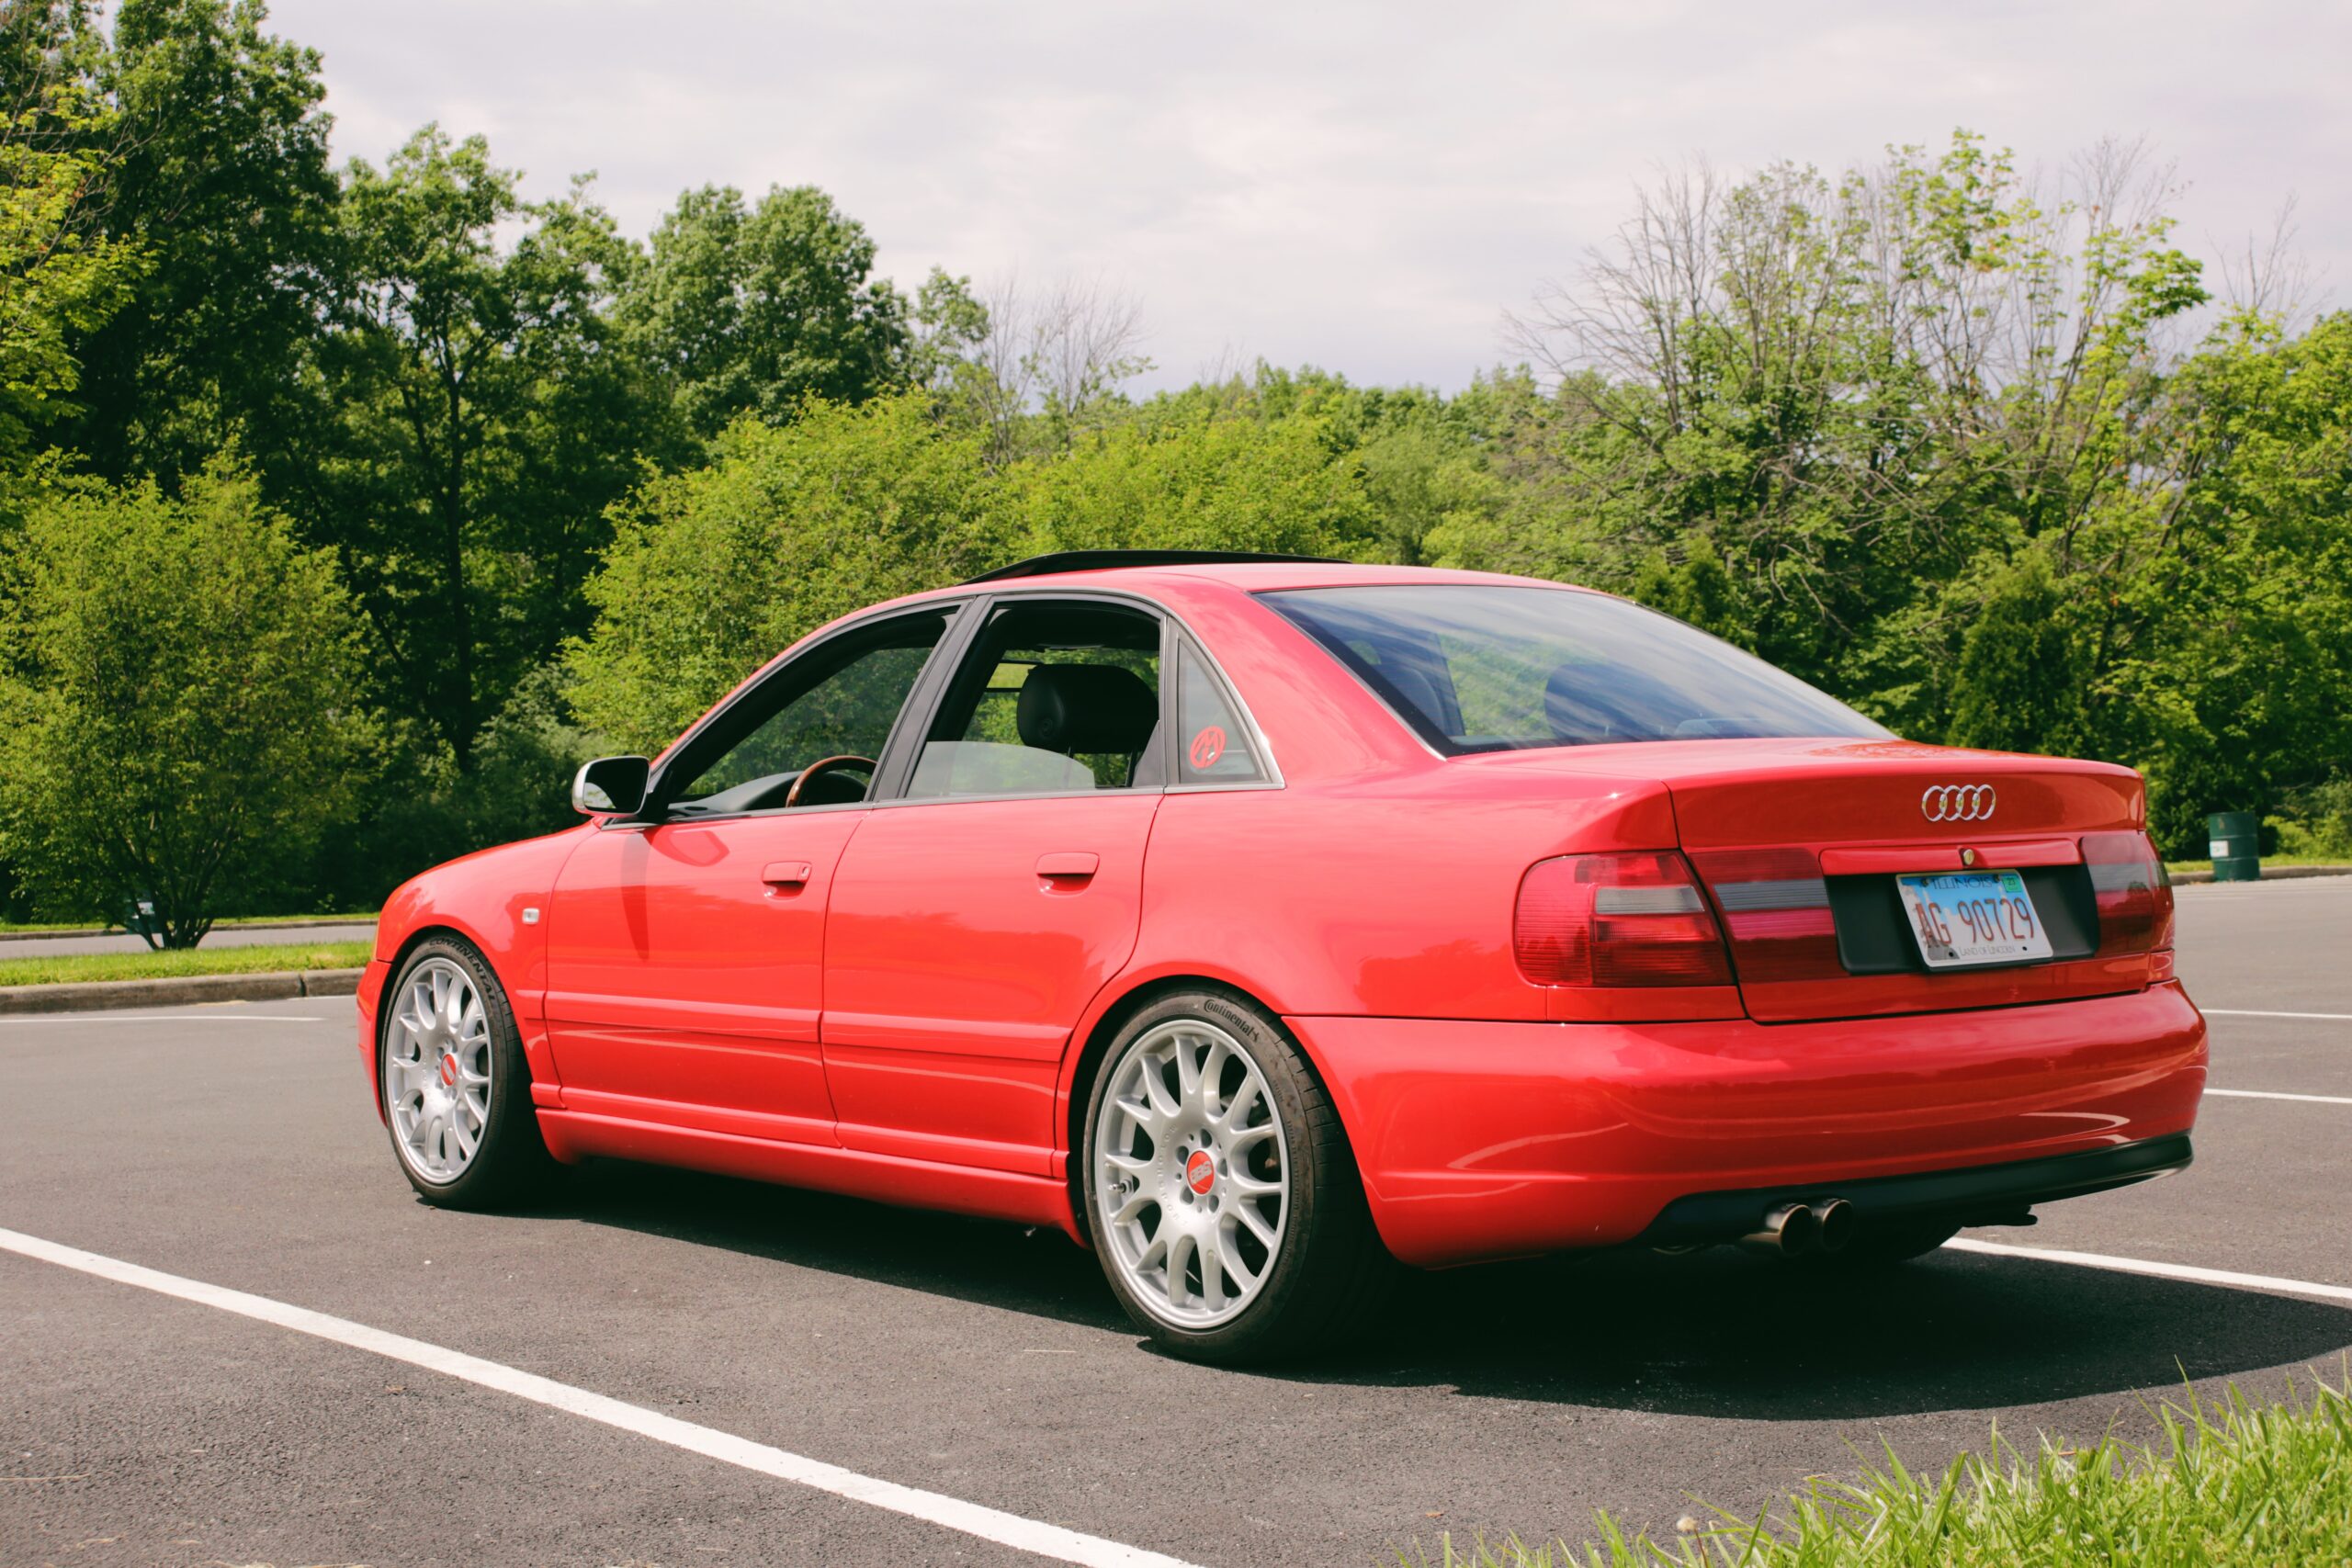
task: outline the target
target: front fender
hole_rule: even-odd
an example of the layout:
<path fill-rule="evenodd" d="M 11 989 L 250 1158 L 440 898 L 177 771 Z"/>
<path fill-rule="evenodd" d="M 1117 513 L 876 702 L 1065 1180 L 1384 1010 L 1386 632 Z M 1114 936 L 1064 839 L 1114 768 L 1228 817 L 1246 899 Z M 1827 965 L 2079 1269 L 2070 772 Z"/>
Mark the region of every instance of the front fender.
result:
<path fill-rule="evenodd" d="M 417 942 L 437 932 L 455 933 L 481 952 L 503 989 L 517 1023 L 537 1100 L 554 1094 L 559 1084 L 544 1023 L 548 936 L 546 921 L 557 879 L 569 857 L 595 828 L 586 824 L 557 834 L 494 847 L 436 866 L 402 884 L 387 900 L 378 923 L 373 960 L 362 988 L 360 1045 L 374 1076 L 377 1010 L 399 963 Z"/>

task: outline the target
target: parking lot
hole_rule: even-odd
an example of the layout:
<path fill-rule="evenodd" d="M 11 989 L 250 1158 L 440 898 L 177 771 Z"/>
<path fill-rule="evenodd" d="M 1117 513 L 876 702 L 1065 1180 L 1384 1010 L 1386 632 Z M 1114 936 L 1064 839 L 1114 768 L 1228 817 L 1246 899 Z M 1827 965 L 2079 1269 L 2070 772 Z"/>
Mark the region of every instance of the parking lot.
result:
<path fill-rule="evenodd" d="M 0 1563 L 999 1562 L 1371 1563 L 1442 1533 L 1584 1537 L 1596 1507 L 1657 1530 L 1704 1500 L 1750 1512 L 1816 1472 L 1846 1473 L 1889 1444 L 1910 1464 L 1939 1466 L 1987 1436 L 2144 1428 L 2144 1398 L 2228 1381 L 2263 1397 L 2352 1350 L 2352 877 L 2181 889 L 2180 970 L 2211 1022 L 2214 1072 L 2190 1172 L 2049 1209 L 2036 1229 L 1984 1231 L 1924 1262 L 1864 1280 L 1826 1278 L 1732 1251 L 1467 1269 L 1414 1280 L 1371 1346 L 1345 1359 L 1278 1372 L 1221 1372 L 1141 1350 L 1089 1258 L 1060 1236 L 678 1173 L 602 1166 L 576 1175 L 555 1204 L 526 1215 L 447 1214 L 414 1201 L 376 1123 L 344 1001 L 0 1020 L 0 1229 L 101 1259 L 72 1268 L 0 1236 Z M 138 1269 L 265 1299 L 186 1299 Z M 435 1362 L 349 1328 L 356 1325 L 477 1359 Z"/>

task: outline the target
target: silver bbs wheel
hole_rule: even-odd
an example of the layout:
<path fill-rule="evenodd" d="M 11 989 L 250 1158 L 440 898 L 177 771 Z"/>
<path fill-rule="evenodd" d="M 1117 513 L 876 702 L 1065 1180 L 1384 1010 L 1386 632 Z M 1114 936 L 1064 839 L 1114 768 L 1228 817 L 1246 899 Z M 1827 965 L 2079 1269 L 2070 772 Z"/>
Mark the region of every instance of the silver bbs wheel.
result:
<path fill-rule="evenodd" d="M 1291 1166 L 1285 1134 L 1261 1066 L 1234 1035 L 1201 1019 L 1178 1019 L 1161 1024 L 1137 1038 L 1114 1063 L 1095 1130 L 1090 1187 L 1101 1235 L 1127 1289 L 1149 1314 L 1187 1330 L 1213 1327 L 1232 1320 L 1256 1299 L 1281 1253 L 1290 1205 Z"/>
<path fill-rule="evenodd" d="M 430 1184 L 447 1184 L 463 1175 L 481 1147 L 490 1111 L 493 1051 L 489 1018 L 472 978 L 456 963 L 435 955 L 407 974 L 387 1030 L 383 1064 L 383 1090 L 399 1154 L 415 1175 Z"/>

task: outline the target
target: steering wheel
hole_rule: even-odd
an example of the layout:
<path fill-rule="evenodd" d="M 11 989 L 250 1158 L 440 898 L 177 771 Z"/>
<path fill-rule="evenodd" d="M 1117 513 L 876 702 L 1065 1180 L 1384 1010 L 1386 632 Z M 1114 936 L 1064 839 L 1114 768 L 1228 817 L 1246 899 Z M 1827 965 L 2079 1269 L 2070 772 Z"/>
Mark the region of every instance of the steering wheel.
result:
<path fill-rule="evenodd" d="M 853 766 L 862 768 L 871 774 L 879 765 L 875 759 L 849 754 L 841 754 L 822 758 L 804 767 L 790 786 L 784 803 L 786 809 L 799 805 L 804 792 L 812 781 L 835 769 Z"/>

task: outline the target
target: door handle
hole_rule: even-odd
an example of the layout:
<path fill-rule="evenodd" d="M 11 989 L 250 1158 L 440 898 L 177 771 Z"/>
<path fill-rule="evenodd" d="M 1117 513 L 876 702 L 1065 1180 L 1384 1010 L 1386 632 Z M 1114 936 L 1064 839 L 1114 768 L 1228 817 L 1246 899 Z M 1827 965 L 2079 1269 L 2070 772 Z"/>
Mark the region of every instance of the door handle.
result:
<path fill-rule="evenodd" d="M 1035 869 L 1038 876 L 1051 885 L 1065 885 L 1084 882 L 1095 874 L 1099 866 L 1099 857 L 1091 852 L 1048 852 L 1038 859 Z"/>
<path fill-rule="evenodd" d="M 768 863 L 761 874 L 761 880 L 773 889 L 797 889 L 803 886 L 810 880 L 813 869 L 808 862 L 776 862 Z"/>

